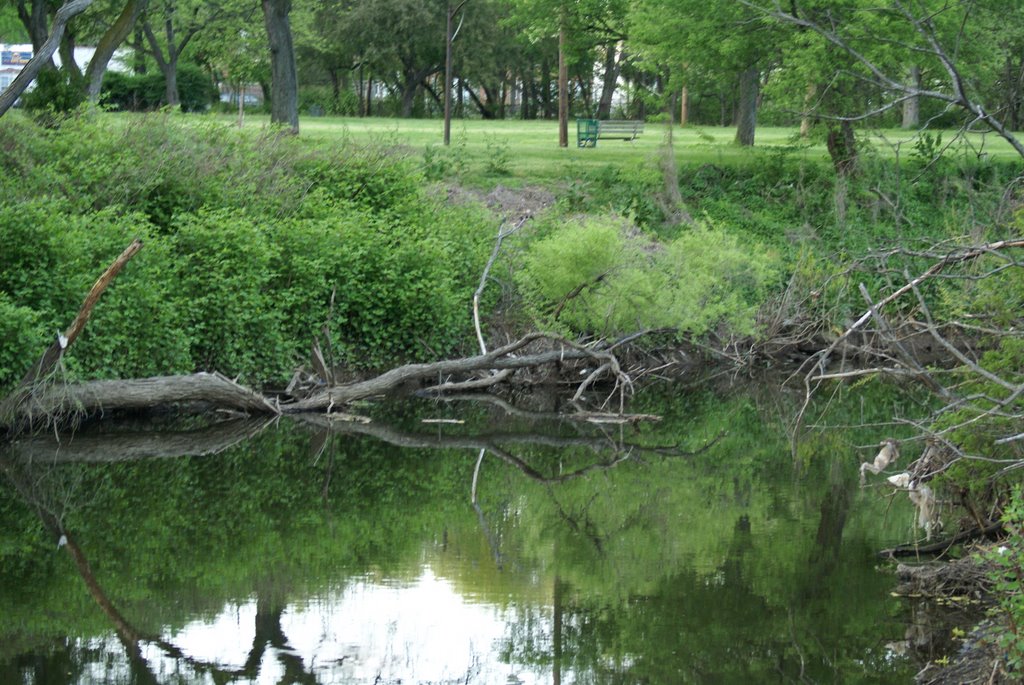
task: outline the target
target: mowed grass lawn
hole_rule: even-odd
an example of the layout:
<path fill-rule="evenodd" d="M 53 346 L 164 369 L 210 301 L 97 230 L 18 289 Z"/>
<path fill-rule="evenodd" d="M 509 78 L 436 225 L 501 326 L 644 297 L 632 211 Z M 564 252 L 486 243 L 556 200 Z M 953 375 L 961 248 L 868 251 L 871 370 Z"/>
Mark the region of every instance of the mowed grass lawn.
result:
<path fill-rule="evenodd" d="M 661 156 L 667 133 L 667 124 L 648 123 L 636 141 L 600 140 L 596 148 L 577 148 L 575 120 L 570 122 L 570 147 L 559 148 L 557 122 L 546 120 L 457 120 L 452 122 L 450 150 L 442 150 L 443 122 L 438 119 L 419 119 L 304 117 L 300 121 L 300 135 L 306 140 L 348 140 L 360 144 L 381 143 L 406 149 L 410 156 L 422 160 L 444 156 L 459 163 L 462 182 L 476 186 L 548 184 L 575 177 L 589 169 L 657 163 Z M 734 145 L 735 128 L 692 126 L 674 128 L 673 138 L 676 161 L 682 167 L 704 164 L 729 165 L 757 164 L 767 155 L 785 154 L 827 163 L 828 154 L 823 140 L 799 140 L 796 128 L 758 127 L 754 149 Z M 1011 147 L 993 134 L 971 134 L 965 142 L 957 139 L 954 131 L 941 131 L 943 145 L 955 140 L 948 153 L 975 156 L 980 153 L 995 157 L 1012 159 L 1018 157 Z M 914 132 L 897 129 L 868 132 L 867 136 L 878 155 L 910 157 L 916 138 Z M 268 117 L 246 115 L 245 129 L 258 129 L 268 125 Z M 217 115 L 226 122 L 234 121 L 231 116 Z"/>

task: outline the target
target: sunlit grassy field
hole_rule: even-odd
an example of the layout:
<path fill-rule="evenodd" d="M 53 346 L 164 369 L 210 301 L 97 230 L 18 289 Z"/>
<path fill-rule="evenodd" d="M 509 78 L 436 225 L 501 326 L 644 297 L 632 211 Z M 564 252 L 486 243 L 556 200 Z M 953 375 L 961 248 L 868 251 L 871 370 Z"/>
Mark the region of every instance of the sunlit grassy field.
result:
<path fill-rule="evenodd" d="M 462 166 L 460 176 L 464 182 L 473 185 L 545 183 L 576 176 L 581 171 L 615 165 L 629 166 L 658 161 L 668 134 L 666 124 L 647 124 L 643 133 L 634 141 L 600 140 L 596 148 L 579 148 L 576 144 L 576 123 L 570 121 L 570 147 L 558 148 L 557 121 L 510 121 L 458 120 L 452 123 L 450 149 L 445 154 L 455 158 Z M 758 127 L 754 149 L 734 145 L 735 128 L 689 126 L 675 128 L 673 138 L 676 161 L 683 166 L 705 164 L 728 165 L 758 164 L 767 155 L 787 154 L 826 163 L 828 156 L 823 139 L 801 140 L 795 128 Z M 345 138 L 358 143 L 380 142 L 407 148 L 410 155 L 424 159 L 426 148 L 441 147 L 443 136 L 443 121 L 434 119 L 345 118 L 302 118 L 299 128 L 304 139 L 339 140 Z M 954 131 L 940 132 L 943 144 L 955 141 L 948 153 L 975 156 L 980 153 L 995 157 L 1012 159 L 1017 156 L 1009 145 L 994 135 L 971 134 L 966 142 L 957 139 Z M 913 132 L 896 129 L 871 132 L 869 137 L 876 154 L 889 157 L 910 155 L 916 139 Z M 255 129 L 268 125 L 268 117 L 246 115 L 244 127 Z M 225 122 L 233 121 L 232 117 L 220 115 Z"/>

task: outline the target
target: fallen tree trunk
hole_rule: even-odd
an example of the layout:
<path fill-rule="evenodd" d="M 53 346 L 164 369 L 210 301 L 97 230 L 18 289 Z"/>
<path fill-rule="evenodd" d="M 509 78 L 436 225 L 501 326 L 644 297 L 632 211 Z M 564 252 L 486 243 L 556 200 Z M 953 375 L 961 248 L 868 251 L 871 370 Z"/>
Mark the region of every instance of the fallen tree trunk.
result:
<path fill-rule="evenodd" d="M 452 360 L 404 365 L 368 380 L 325 389 L 297 402 L 281 405 L 280 409 L 284 413 L 329 411 L 332 407 L 371 397 L 384 395 L 410 382 L 482 371 L 499 371 L 529 368 L 567 360 L 593 359 L 601 363 L 600 370 L 613 373 L 618 387 L 629 384 L 629 380 L 619 369 L 617 360 L 611 351 L 616 347 L 643 334 L 629 336 L 605 348 L 589 348 L 541 333 L 533 333 L 514 342 L 485 354 Z M 519 356 L 514 353 L 539 340 L 549 340 L 558 345 L 557 349 Z M 475 387 L 497 383 L 505 377 L 485 379 Z M 590 386 L 597 374 L 587 377 L 583 384 Z M 462 384 L 452 384 L 452 388 L 465 389 Z"/>
<path fill-rule="evenodd" d="M 31 420 L 36 414 L 45 416 L 80 414 L 92 415 L 118 410 L 136 410 L 182 403 L 207 403 L 216 407 L 257 414 L 280 414 L 276 405 L 264 396 L 233 381 L 218 373 L 201 372 L 192 375 L 155 377 L 143 379 L 94 381 L 60 386 L 50 386 L 32 395 L 21 408 L 22 417 Z"/>

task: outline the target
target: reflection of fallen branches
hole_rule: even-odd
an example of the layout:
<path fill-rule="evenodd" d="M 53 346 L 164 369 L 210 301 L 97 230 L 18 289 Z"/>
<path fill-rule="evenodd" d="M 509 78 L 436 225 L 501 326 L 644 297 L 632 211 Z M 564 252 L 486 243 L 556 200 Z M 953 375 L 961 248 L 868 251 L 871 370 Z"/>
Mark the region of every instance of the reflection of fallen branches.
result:
<path fill-rule="evenodd" d="M 490 450 L 501 449 L 501 444 L 532 445 L 559 448 L 582 447 L 596 452 L 627 450 L 636 453 L 656 454 L 666 456 L 691 456 L 706 449 L 722 436 L 717 437 L 697 452 L 687 452 L 679 449 L 678 445 L 668 445 L 652 446 L 613 440 L 606 436 L 591 437 L 585 436 L 564 437 L 533 433 L 496 432 L 467 435 L 452 435 L 413 433 L 404 431 L 379 423 L 354 423 L 331 420 L 321 414 L 304 414 L 296 417 L 301 422 L 330 430 L 337 433 L 372 437 L 396 446 L 409 448 Z"/>
<path fill-rule="evenodd" d="M 184 431 L 143 431 L 96 433 L 79 433 L 61 438 L 45 434 L 13 442 L 11 446 L 12 453 L 19 459 L 39 463 L 74 462 L 110 462 L 154 458 L 168 458 L 217 454 L 257 435 L 275 419 L 234 419 L 216 423 L 201 429 Z"/>
<path fill-rule="evenodd" d="M 880 551 L 877 555 L 882 558 L 890 558 L 906 556 L 915 556 L 920 554 L 933 555 L 942 555 L 955 545 L 971 540 L 986 537 L 998 536 L 1003 532 L 1003 526 L 1001 522 L 990 524 L 983 528 L 973 528 L 959 532 L 948 539 L 925 545 L 918 545 L 914 544 L 902 545 Z"/>

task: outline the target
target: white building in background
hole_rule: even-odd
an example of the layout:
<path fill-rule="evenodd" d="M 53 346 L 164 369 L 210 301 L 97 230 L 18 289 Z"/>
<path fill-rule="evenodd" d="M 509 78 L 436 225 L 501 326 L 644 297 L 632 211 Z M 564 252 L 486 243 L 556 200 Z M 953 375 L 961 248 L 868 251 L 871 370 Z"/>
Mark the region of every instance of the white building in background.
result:
<path fill-rule="evenodd" d="M 33 56 L 33 46 L 29 44 L 6 44 L 0 43 L 0 92 L 6 89 Z M 128 63 L 129 55 L 126 50 L 117 50 L 108 65 L 108 71 L 129 72 L 130 68 Z M 80 70 L 84 71 L 96 52 L 96 47 L 76 47 L 74 51 L 74 59 Z M 60 54 L 54 53 L 53 58 L 54 62 L 59 68 L 62 64 Z"/>

